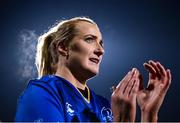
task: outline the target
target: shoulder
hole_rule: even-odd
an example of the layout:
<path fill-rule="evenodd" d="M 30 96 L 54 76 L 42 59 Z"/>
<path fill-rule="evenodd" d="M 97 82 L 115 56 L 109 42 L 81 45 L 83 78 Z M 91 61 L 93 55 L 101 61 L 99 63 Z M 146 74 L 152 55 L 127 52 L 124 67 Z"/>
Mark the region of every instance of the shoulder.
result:
<path fill-rule="evenodd" d="M 56 78 L 55 76 L 51 75 L 46 75 L 48 76 L 44 76 L 40 78 L 36 79 L 34 79 L 30 80 L 25 90 L 25 91 L 28 90 L 32 90 L 34 91 L 39 89 L 42 90 L 46 91 L 50 93 L 53 93 L 51 92 L 56 93 L 58 91 L 57 88 L 60 89 L 57 87 L 59 84 L 60 83 L 61 85 L 61 80 Z"/>
<path fill-rule="evenodd" d="M 52 75 L 47 75 L 40 78 L 36 79 L 34 79 L 30 80 L 28 84 L 27 88 L 31 86 L 37 86 L 42 88 L 51 89 L 58 89 L 56 88 L 60 89 L 63 85 L 64 86 L 68 84 L 67 80 L 65 80 L 65 79 L 58 76 Z"/>
<path fill-rule="evenodd" d="M 43 76 L 40 78 L 30 80 L 27 87 L 32 86 L 30 85 L 44 86 L 49 86 L 47 85 L 51 86 L 50 85 L 52 86 L 57 80 L 55 76 L 51 75 L 45 75 L 47 76 Z"/>
<path fill-rule="evenodd" d="M 40 78 L 34 79 L 33 79 L 29 81 L 27 86 L 24 90 L 21 96 L 21 97 L 27 95 L 32 95 L 34 97 L 43 96 L 43 94 L 50 95 L 48 96 L 56 97 L 60 96 L 61 92 L 60 94 L 62 86 L 64 86 L 63 81 L 63 79 L 58 78 L 55 76 L 51 75 L 47 75 Z"/>
<path fill-rule="evenodd" d="M 44 120 L 45 121 L 55 121 L 52 119 L 63 119 L 61 113 L 62 115 L 63 108 L 61 104 L 62 100 L 60 93 L 57 92 L 56 89 L 57 88 L 54 81 L 55 81 L 55 78 L 52 78 L 48 76 L 45 76 L 39 79 L 30 80 L 26 88 L 18 100 L 18 104 L 16 114 L 16 121 L 33 121 L 40 118 Z M 32 113 L 33 111 L 33 115 Z"/>
<path fill-rule="evenodd" d="M 50 77 L 51 76 L 44 76 L 41 78 L 37 79 L 33 79 L 29 81 L 27 86 L 24 90 L 19 99 L 20 100 L 33 100 L 31 101 L 38 99 L 36 100 L 41 100 L 39 99 L 46 97 L 51 98 L 55 96 L 56 94 L 56 88 L 55 79 Z"/>
<path fill-rule="evenodd" d="M 62 99 L 61 98 L 61 94 L 59 90 L 61 88 L 57 86 L 56 81 L 57 81 L 55 77 L 51 76 L 47 75 L 49 76 L 44 76 L 41 78 L 37 79 L 33 79 L 29 81 L 27 86 L 19 97 L 18 99 L 18 103 L 21 104 L 32 105 L 34 104 L 30 102 L 32 102 L 36 103 L 40 105 L 43 102 L 48 102 L 50 100 L 55 103 L 58 104 L 60 103 Z"/>

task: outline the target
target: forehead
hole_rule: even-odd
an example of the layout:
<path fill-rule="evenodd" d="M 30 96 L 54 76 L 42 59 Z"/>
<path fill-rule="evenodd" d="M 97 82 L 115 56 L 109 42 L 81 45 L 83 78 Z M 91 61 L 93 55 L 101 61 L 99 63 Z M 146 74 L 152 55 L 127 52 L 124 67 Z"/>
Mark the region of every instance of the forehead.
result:
<path fill-rule="evenodd" d="M 93 24 L 89 22 L 83 21 L 81 21 L 77 23 L 76 26 L 77 31 L 78 29 L 78 34 L 82 36 L 87 35 L 93 35 L 101 39 L 102 39 L 102 36 L 100 31 L 97 25 L 95 24 Z"/>

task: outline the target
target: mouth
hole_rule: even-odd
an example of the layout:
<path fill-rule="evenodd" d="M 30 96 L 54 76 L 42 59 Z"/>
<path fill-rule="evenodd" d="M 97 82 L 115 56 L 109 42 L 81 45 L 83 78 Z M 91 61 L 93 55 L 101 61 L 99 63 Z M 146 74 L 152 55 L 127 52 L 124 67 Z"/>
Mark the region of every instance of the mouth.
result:
<path fill-rule="evenodd" d="M 90 58 L 89 60 L 94 63 L 97 64 L 98 64 L 100 60 L 96 58 Z"/>

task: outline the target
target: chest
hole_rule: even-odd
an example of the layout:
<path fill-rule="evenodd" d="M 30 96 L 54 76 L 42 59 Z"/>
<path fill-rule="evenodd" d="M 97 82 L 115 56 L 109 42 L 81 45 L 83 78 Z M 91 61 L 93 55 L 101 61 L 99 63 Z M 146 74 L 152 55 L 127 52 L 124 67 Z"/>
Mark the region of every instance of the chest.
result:
<path fill-rule="evenodd" d="M 93 94 L 91 92 L 90 97 L 90 102 L 87 102 L 81 94 L 77 91 L 76 90 L 72 91 L 63 90 L 61 94 L 62 94 L 62 102 L 64 114 L 65 121 L 70 122 L 99 122 L 112 121 L 112 112 L 109 106 L 100 103 L 99 100 L 95 99 L 98 98 Z"/>

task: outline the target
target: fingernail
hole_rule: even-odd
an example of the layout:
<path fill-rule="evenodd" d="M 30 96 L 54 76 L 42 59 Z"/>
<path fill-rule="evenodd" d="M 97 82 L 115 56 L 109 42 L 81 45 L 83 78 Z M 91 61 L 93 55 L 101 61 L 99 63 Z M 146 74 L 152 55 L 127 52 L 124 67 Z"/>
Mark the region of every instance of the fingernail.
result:
<path fill-rule="evenodd" d="M 137 70 L 135 68 L 134 73 L 135 75 L 137 71 Z"/>
<path fill-rule="evenodd" d="M 148 64 L 150 63 L 146 62 L 144 63 L 143 64 L 143 65 Z"/>
<path fill-rule="evenodd" d="M 133 68 L 132 71 L 133 73 L 135 70 L 135 68 Z"/>
<path fill-rule="evenodd" d="M 171 72 L 170 69 L 167 69 L 167 71 Z"/>

